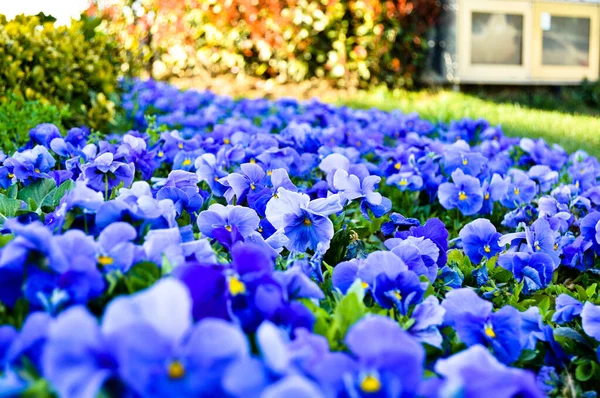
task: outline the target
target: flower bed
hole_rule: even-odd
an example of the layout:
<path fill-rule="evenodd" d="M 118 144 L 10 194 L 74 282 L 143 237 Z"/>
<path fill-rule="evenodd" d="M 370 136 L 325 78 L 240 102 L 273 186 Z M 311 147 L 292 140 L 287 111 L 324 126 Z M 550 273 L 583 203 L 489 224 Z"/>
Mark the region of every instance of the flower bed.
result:
<path fill-rule="evenodd" d="M 30 144 L 3 160 L 0 170 L 0 212 L 3 231 L 0 264 L 0 359 L 3 369 L 0 391 L 9 393 L 56 394 L 62 397 L 137 396 L 478 397 L 593 396 L 600 369 L 596 352 L 600 335 L 597 256 L 600 251 L 600 192 L 597 183 L 600 163 L 582 151 L 570 155 L 539 140 L 509 138 L 483 120 L 461 120 L 448 125 L 434 125 L 413 115 L 375 110 L 361 111 L 310 101 L 235 100 L 207 92 L 181 91 L 160 82 L 128 82 L 123 102 L 135 131 L 102 140 L 84 128 L 72 128 L 64 138 L 54 125 L 40 125 L 30 132 Z"/>

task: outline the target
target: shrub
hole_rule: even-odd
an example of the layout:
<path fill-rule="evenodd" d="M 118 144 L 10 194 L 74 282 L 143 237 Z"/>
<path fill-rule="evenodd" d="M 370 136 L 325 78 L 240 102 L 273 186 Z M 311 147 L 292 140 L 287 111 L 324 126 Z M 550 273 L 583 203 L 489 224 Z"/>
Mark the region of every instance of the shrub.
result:
<path fill-rule="evenodd" d="M 110 22 L 102 25 L 112 33 L 118 34 L 124 45 L 138 43 L 142 53 L 137 58 L 143 62 L 154 62 L 157 72 L 167 75 L 195 74 L 202 70 L 215 74 L 227 72 L 248 74 L 267 78 L 276 77 L 281 81 L 298 81 L 314 77 L 324 77 L 334 80 L 340 85 L 368 86 L 384 84 L 391 87 L 413 87 L 425 66 L 427 45 L 424 37 L 439 15 L 439 2 L 432 0 L 244 0 L 226 2 L 211 0 L 189 0 L 177 2 L 167 0 L 135 1 L 114 0 L 102 3 L 111 5 L 89 10 Z M 114 11 L 134 2 L 146 11 L 129 17 L 123 12 Z"/>
<path fill-rule="evenodd" d="M 65 122 L 70 125 L 80 125 L 85 124 L 95 129 L 105 128 L 115 115 L 118 98 L 118 78 L 122 61 L 119 52 L 117 43 L 108 36 L 96 30 L 100 20 L 85 17 L 80 21 L 73 21 L 70 27 L 54 25 L 52 21 L 38 16 L 18 16 L 10 22 L 0 15 L 0 97 L 4 93 L 11 92 L 27 101 L 38 100 L 43 104 L 54 104 L 59 110 L 68 105 L 71 111 Z"/>
<path fill-rule="evenodd" d="M 22 99 L 24 98 L 11 92 L 4 99 L 0 101 L 0 147 L 4 152 L 8 154 L 27 143 L 29 139 L 29 131 L 33 128 L 42 123 L 51 123 L 63 130 L 62 121 L 70 117 L 69 108 L 65 107 L 60 110 L 54 105 L 48 104 L 44 104 L 38 100 L 31 101 Z"/>

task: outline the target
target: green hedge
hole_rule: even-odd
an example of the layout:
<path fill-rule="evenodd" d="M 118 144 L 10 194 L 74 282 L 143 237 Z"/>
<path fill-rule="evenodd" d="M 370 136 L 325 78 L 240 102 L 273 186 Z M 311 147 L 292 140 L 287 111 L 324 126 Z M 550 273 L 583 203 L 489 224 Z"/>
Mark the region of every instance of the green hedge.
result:
<path fill-rule="evenodd" d="M 53 104 L 60 110 L 68 106 L 69 114 L 65 116 L 65 126 L 86 125 L 94 129 L 105 129 L 114 119 L 119 97 L 119 88 L 118 79 L 122 62 L 117 43 L 106 35 L 96 30 L 99 20 L 82 17 L 82 21 L 73 21 L 70 27 L 54 25 L 51 18 L 40 16 L 19 16 L 10 21 L 0 14 L 0 100 L 6 100 L 7 93 L 12 93 L 27 101 L 38 101 L 42 104 Z"/>
<path fill-rule="evenodd" d="M 29 139 L 29 131 L 38 125 L 44 123 L 52 123 L 63 131 L 63 119 L 67 119 L 70 117 L 69 108 L 65 107 L 60 111 L 56 106 L 49 104 L 43 104 L 40 100 L 29 101 L 16 94 L 11 92 L 6 95 L 4 99 L 0 100 L 0 149 L 7 154 L 11 154 L 20 147 L 27 143 Z"/>

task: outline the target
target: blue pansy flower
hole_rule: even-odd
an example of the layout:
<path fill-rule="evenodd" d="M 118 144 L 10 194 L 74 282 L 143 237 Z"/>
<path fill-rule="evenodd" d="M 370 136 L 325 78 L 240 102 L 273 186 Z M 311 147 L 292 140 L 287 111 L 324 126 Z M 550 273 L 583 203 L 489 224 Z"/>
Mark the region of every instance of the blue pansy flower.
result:
<path fill-rule="evenodd" d="M 459 234 L 462 242 L 463 248 L 472 263 L 476 265 L 480 263 L 483 257 L 490 259 L 502 250 L 498 243 L 502 235 L 497 232 L 495 226 L 487 219 L 478 219 L 469 223 L 462 228 Z"/>
<path fill-rule="evenodd" d="M 452 173 L 452 183 L 448 182 L 444 183 L 439 186 L 438 194 L 439 200 L 443 207 L 449 210 L 457 208 L 465 215 L 471 215 L 477 213 L 482 208 L 483 202 L 483 193 L 478 179 L 474 177 L 464 174 L 462 170 L 458 169 Z"/>
<path fill-rule="evenodd" d="M 218 394 L 222 391 L 221 376 L 228 363 L 249 354 L 248 342 L 242 331 L 237 327 L 225 321 L 217 319 L 206 319 L 194 325 L 192 319 L 192 300 L 189 292 L 183 283 L 173 279 L 169 279 L 159 282 L 145 291 L 126 297 L 115 298 L 108 306 L 104 314 L 101 330 L 117 348 L 115 354 L 120 379 L 133 391 L 141 396 L 151 395 L 159 397 L 213 394 Z"/>
<path fill-rule="evenodd" d="M 521 205 L 530 203 L 536 195 L 537 191 L 536 183 L 528 177 L 526 173 L 517 169 L 511 169 L 508 174 L 509 181 L 506 193 L 501 200 L 502 205 L 510 209 L 514 209 Z"/>
<path fill-rule="evenodd" d="M 110 191 L 122 183 L 126 187 L 130 187 L 134 179 L 135 169 L 134 165 L 121 162 L 114 160 L 114 154 L 107 152 L 100 155 L 95 159 L 84 166 L 83 175 L 88 186 L 100 192 Z"/>
<path fill-rule="evenodd" d="M 556 299 L 556 312 L 553 314 L 552 321 L 561 324 L 569 322 L 580 315 L 583 309 L 583 303 L 570 296 L 566 294 L 560 294 Z"/>
<path fill-rule="evenodd" d="M 268 203 L 266 209 L 266 217 L 275 228 L 283 231 L 289 240 L 286 246 L 290 251 L 298 251 L 303 252 L 307 249 L 315 250 L 318 248 L 323 251 L 328 250 L 334 231 L 333 224 L 328 216 L 342 210 L 339 195 L 335 194 L 323 199 L 310 200 L 308 195 L 290 191 L 284 188 L 279 188 L 276 194 Z"/>
<path fill-rule="evenodd" d="M 418 340 L 441 349 L 443 338 L 439 328 L 442 324 L 446 310 L 441 306 L 438 299 L 434 296 L 429 296 L 419 304 L 417 304 L 411 316 L 414 322 L 407 331 Z"/>
<path fill-rule="evenodd" d="M 516 280 L 520 282 L 524 280 L 523 292 L 526 294 L 544 288 L 551 282 L 553 273 L 556 268 L 551 257 L 544 253 L 534 253 L 532 254 L 521 252 L 504 253 L 498 258 L 497 265 L 512 272 Z"/>
<path fill-rule="evenodd" d="M 335 174 L 333 180 L 333 186 L 339 192 L 340 196 L 343 200 L 351 201 L 360 199 L 362 214 L 369 220 L 367 209 L 370 209 L 377 218 L 379 218 L 390 210 L 392 206 L 391 201 L 375 191 L 377 184 L 381 181 L 381 177 L 370 175 L 360 180 L 359 177 L 353 174 L 348 174 L 347 170 L 338 169 Z"/>
<path fill-rule="evenodd" d="M 408 270 L 399 273 L 394 279 L 390 278 L 384 272 L 376 277 L 373 289 L 373 296 L 379 305 L 384 308 L 389 309 L 394 307 L 404 315 L 407 314 L 410 306 L 417 304 L 422 300 L 427 284 L 421 282 L 417 274 Z"/>
<path fill-rule="evenodd" d="M 508 367 L 499 361 L 483 346 L 475 345 L 448 358 L 437 360 L 434 370 L 443 378 L 427 396 L 459 396 L 467 398 L 477 398 L 482 396 L 511 397 L 521 396 L 531 398 L 542 398 L 545 394 L 537 387 L 535 376 L 531 371 Z"/>
<path fill-rule="evenodd" d="M 225 206 L 217 203 L 210 206 L 207 210 L 200 213 L 197 220 L 198 227 L 204 236 L 213 238 L 213 232 L 217 229 L 223 228 L 229 232 L 231 232 L 234 225 L 242 237 L 246 237 L 258 229 L 260 219 L 254 210 L 246 207 L 229 205 Z"/>
<path fill-rule="evenodd" d="M 346 387 L 348 396 L 366 396 L 379 394 L 386 396 L 410 397 L 416 394 L 420 384 L 425 353 L 422 346 L 393 320 L 383 316 L 369 316 L 352 326 L 346 335 L 345 342 L 351 353 L 357 358 L 358 366 L 347 378 Z"/>
<path fill-rule="evenodd" d="M 454 328 L 462 341 L 469 347 L 477 344 L 492 348 L 497 358 L 504 363 L 512 363 L 519 358 L 521 351 L 520 333 L 521 319 L 519 312 L 511 306 L 505 306 L 496 312 L 492 312 L 493 307 L 492 303 L 482 299 L 473 291 L 467 288 L 462 288 L 448 292 L 442 304 L 446 311 L 444 322 Z"/>

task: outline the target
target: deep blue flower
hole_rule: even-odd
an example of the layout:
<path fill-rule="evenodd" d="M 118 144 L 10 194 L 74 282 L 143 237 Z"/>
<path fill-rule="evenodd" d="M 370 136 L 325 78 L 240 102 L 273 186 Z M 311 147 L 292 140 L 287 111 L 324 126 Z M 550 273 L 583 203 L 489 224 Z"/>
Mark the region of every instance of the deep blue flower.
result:
<path fill-rule="evenodd" d="M 498 259 L 498 265 L 512 272 L 516 280 L 520 282 L 524 280 L 524 285 L 523 292 L 526 294 L 544 288 L 551 282 L 554 269 L 556 268 L 551 257 L 544 253 L 535 253 L 531 254 L 522 252 L 504 253 Z"/>
<path fill-rule="evenodd" d="M 392 213 L 389 215 L 390 221 L 382 224 L 381 230 L 384 235 L 391 235 L 398 231 L 404 231 L 408 230 L 411 226 L 420 226 L 421 224 L 419 220 L 414 218 L 405 218 L 402 214 L 396 213 Z"/>
<path fill-rule="evenodd" d="M 57 126 L 53 124 L 49 123 L 44 123 L 38 125 L 29 131 L 30 140 L 32 145 L 29 146 L 40 145 L 50 148 L 50 143 L 53 139 L 61 137 L 61 133 Z"/>
<path fill-rule="evenodd" d="M 560 294 L 556 299 L 556 312 L 553 314 L 552 321 L 561 324 L 572 321 L 575 318 L 580 315 L 583 309 L 583 304 L 579 301 L 572 297 L 566 294 Z"/>
<path fill-rule="evenodd" d="M 419 275 L 425 275 L 432 283 L 436 279 L 438 271 L 438 261 L 440 254 L 439 247 L 430 239 L 422 237 L 407 236 L 406 239 L 395 238 L 389 239 L 385 242 L 386 247 L 393 253 L 399 257 L 408 267 L 412 271 Z"/>
<path fill-rule="evenodd" d="M 421 283 L 417 274 L 411 271 L 402 271 L 393 279 L 389 278 L 385 273 L 381 274 L 376 277 L 373 289 L 373 296 L 379 305 L 384 308 L 389 309 L 394 307 L 400 311 L 403 315 L 407 314 L 410 306 L 417 304 L 422 300 L 427 284 Z"/>
<path fill-rule="evenodd" d="M 460 338 L 467 346 L 482 345 L 491 348 L 498 359 L 505 363 L 512 363 L 519 358 L 521 351 L 520 333 L 521 319 L 519 312 L 511 306 L 505 306 L 496 312 L 492 312 L 493 307 L 492 303 L 482 299 L 473 291 L 467 288 L 451 290 L 441 304 L 447 310 L 443 321 L 454 328 Z"/>
<path fill-rule="evenodd" d="M 135 171 L 134 165 L 116 161 L 115 162 L 113 153 L 106 152 L 99 156 L 94 160 L 85 165 L 83 171 L 83 175 L 88 186 L 100 192 L 110 191 L 122 183 L 126 187 L 131 186 L 134 177 Z"/>
<path fill-rule="evenodd" d="M 482 208 L 483 202 L 483 193 L 478 179 L 464 174 L 462 170 L 458 169 L 452 173 L 452 183 L 448 182 L 441 184 L 438 191 L 439 200 L 443 207 L 449 210 L 457 208 L 465 215 L 471 215 L 476 213 Z"/>
<path fill-rule="evenodd" d="M 26 150 L 21 152 L 17 152 L 11 157 L 4 161 L 4 165 L 8 168 L 10 172 L 8 176 L 14 175 L 14 178 L 24 182 L 29 182 L 36 179 L 43 178 L 50 178 L 48 174 L 55 165 L 56 161 L 44 146 L 37 145 L 32 149 Z"/>
<path fill-rule="evenodd" d="M 448 174 L 452 174 L 455 170 L 460 169 L 467 175 L 476 176 L 481 172 L 484 166 L 487 161 L 486 157 L 479 153 L 471 150 L 467 142 L 460 140 L 451 145 L 447 146 L 444 153 L 444 171 Z"/>
<path fill-rule="evenodd" d="M 491 214 L 493 211 L 494 204 L 502 199 L 505 195 L 508 188 L 508 184 L 499 174 L 493 173 L 491 180 L 484 180 L 482 185 L 483 197 L 483 203 L 481 211 L 482 214 Z"/>
<path fill-rule="evenodd" d="M 495 226 L 488 219 L 477 219 L 464 226 L 461 230 L 459 234 L 462 241 L 463 248 L 472 263 L 476 265 L 480 263 L 483 257 L 490 259 L 502 250 L 498 243 L 501 236 L 496 230 Z"/>

